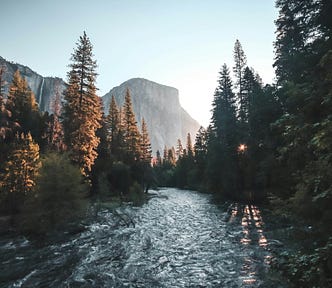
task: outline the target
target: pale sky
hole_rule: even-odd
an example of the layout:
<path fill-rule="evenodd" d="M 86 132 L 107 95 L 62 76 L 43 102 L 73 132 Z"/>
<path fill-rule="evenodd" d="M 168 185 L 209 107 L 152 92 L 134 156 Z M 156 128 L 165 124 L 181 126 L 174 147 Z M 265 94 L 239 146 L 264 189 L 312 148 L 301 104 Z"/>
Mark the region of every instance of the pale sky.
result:
<path fill-rule="evenodd" d="M 0 0 L 0 23 L 1 31 L 0 54 L 5 59 L 25 65 L 43 76 L 56 76 L 67 80 L 66 75 L 71 54 L 80 35 L 85 31 L 92 42 L 99 75 L 97 79 L 98 95 L 103 96 L 112 88 L 131 78 L 140 77 L 162 84 L 178 88 L 181 105 L 201 124 L 207 126 L 210 121 L 210 110 L 219 70 L 223 63 L 233 67 L 233 49 L 235 40 L 239 39 L 247 56 L 249 66 L 253 67 L 261 76 L 265 83 L 271 83 L 274 78 L 274 70 L 272 66 L 274 57 L 273 46 L 275 28 L 274 21 L 277 15 L 273 0 L 96 0 L 92 1 L 80 0 Z"/>

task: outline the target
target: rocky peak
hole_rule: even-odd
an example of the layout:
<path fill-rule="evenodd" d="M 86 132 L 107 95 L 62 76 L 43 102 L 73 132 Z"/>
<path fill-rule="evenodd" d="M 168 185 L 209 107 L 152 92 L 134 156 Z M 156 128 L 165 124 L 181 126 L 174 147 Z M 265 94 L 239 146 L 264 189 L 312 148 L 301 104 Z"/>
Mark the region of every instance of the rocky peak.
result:
<path fill-rule="evenodd" d="M 65 89 L 66 85 L 64 81 L 60 78 L 54 77 L 44 77 L 39 74 L 28 67 L 17 63 L 10 62 L 6 60 L 0 56 L 0 66 L 5 67 L 4 79 L 5 83 L 4 87 L 5 93 L 7 93 L 11 82 L 13 78 L 14 73 L 18 70 L 20 71 L 22 77 L 26 79 L 30 88 L 33 92 L 35 96 L 37 102 L 41 111 L 46 111 L 51 112 L 51 103 L 55 93 L 56 86 L 58 85 L 61 93 Z"/>
<path fill-rule="evenodd" d="M 154 153 L 158 150 L 162 153 L 165 145 L 169 148 L 176 145 L 177 139 L 181 139 L 185 146 L 187 133 L 191 133 L 193 140 L 200 126 L 181 106 L 179 100 L 179 93 L 177 89 L 172 87 L 167 86 L 142 78 L 133 78 L 114 88 L 102 98 L 103 100 L 106 114 L 108 113 L 109 105 L 113 94 L 118 105 L 122 107 L 127 87 L 130 91 L 134 110 L 138 124 L 141 128 L 141 121 L 143 116 L 147 124 L 152 146 L 152 149 Z"/>

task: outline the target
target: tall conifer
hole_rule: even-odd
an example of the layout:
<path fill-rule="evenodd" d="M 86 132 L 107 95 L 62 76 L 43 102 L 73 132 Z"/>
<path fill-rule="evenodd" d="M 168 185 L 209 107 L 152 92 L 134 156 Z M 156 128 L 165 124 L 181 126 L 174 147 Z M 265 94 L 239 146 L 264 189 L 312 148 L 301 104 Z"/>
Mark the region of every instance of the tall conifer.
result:
<path fill-rule="evenodd" d="M 124 137 L 125 144 L 128 164 L 132 163 L 139 160 L 141 155 L 141 151 L 140 142 L 141 136 L 138 128 L 133 109 L 131 97 L 129 89 L 126 90 L 125 101 L 123 106 L 122 115 L 122 121 Z"/>
<path fill-rule="evenodd" d="M 19 124 L 22 132 L 26 134 L 30 132 L 34 138 L 41 137 L 39 129 L 40 124 L 39 117 L 38 105 L 36 101 L 33 93 L 29 87 L 26 80 L 22 78 L 18 69 L 14 75 L 12 82 L 9 88 L 9 92 L 5 107 L 9 111 L 11 112 L 11 120 Z"/>
<path fill-rule="evenodd" d="M 246 56 L 242 48 L 242 46 L 239 40 L 236 40 L 234 47 L 234 61 L 235 63 L 233 69 L 235 76 L 236 81 L 235 82 L 235 87 L 237 88 L 238 106 L 238 114 L 239 120 L 243 123 L 245 123 L 247 119 L 246 115 L 245 106 L 246 99 L 244 97 L 246 96 L 243 94 L 244 86 L 244 74 L 245 68 L 247 64 Z"/>
<path fill-rule="evenodd" d="M 119 156 L 118 154 L 119 154 L 121 146 L 120 139 L 121 141 L 121 117 L 119 109 L 115 100 L 115 98 L 113 94 L 110 103 L 108 116 L 106 118 L 106 125 L 108 137 L 108 141 L 110 146 L 111 154 Z"/>
<path fill-rule="evenodd" d="M 68 86 L 65 92 L 65 101 L 63 114 L 65 135 L 66 143 L 70 151 L 72 160 L 80 166 L 82 175 L 89 176 L 93 164 L 97 156 L 97 148 L 99 144 L 99 139 L 96 135 L 97 129 L 101 127 L 100 123 L 102 116 L 102 105 L 101 100 L 96 94 L 97 89 L 95 85 L 97 73 L 95 71 L 97 66 L 95 60 L 93 60 L 92 47 L 90 40 L 85 33 L 80 37 L 71 59 L 71 69 L 68 75 Z"/>
<path fill-rule="evenodd" d="M 152 157 L 152 154 L 151 145 L 147 128 L 147 125 L 143 117 L 142 119 L 141 138 L 141 149 L 142 161 L 145 163 L 150 165 Z"/>
<path fill-rule="evenodd" d="M 208 144 L 208 180 L 210 188 L 219 192 L 222 197 L 231 197 L 236 198 L 237 184 L 237 156 L 238 136 L 238 128 L 236 114 L 236 98 L 232 88 L 232 83 L 228 67 L 224 63 L 219 74 L 218 86 L 215 91 L 213 103 L 212 118 L 212 131 L 210 132 Z"/>
<path fill-rule="evenodd" d="M 33 140 L 30 133 L 26 134 L 22 133 L 21 135 L 17 135 L 15 143 L 6 163 L 5 164 L 5 172 L 3 176 L 3 190 L 6 194 L 5 197 L 9 203 L 11 213 L 16 213 L 23 203 L 27 194 L 31 192 L 35 185 L 35 180 L 40 166 L 39 157 L 39 146 Z"/>

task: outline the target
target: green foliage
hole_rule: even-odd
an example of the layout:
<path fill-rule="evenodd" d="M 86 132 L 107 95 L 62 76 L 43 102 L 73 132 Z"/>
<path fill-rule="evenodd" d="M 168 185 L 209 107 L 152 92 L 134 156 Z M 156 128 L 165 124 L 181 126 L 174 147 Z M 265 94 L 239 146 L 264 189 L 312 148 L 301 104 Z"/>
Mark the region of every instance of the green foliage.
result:
<path fill-rule="evenodd" d="M 12 148 L 9 152 L 8 158 L 4 165 L 4 171 L 2 175 L 0 175 L 1 189 L 1 204 L 3 211 L 12 214 L 19 212 L 26 198 L 32 191 L 36 183 L 35 182 L 40 164 L 39 157 L 39 146 L 33 140 L 30 133 L 26 135 L 22 133 L 21 136 L 17 135 L 15 141 L 12 145 Z"/>
<path fill-rule="evenodd" d="M 131 181 L 132 182 L 130 170 L 130 166 L 127 165 L 122 162 L 118 161 L 119 162 L 114 162 L 112 166 L 112 172 L 110 175 L 110 182 L 112 186 L 112 189 L 122 196 L 126 194 L 128 194 L 130 185 Z"/>
<path fill-rule="evenodd" d="M 277 138 L 278 164 L 275 168 L 275 174 L 282 174 L 278 177 L 284 185 L 276 184 L 276 194 L 284 199 L 288 204 L 292 214 L 308 223 L 313 223 L 317 228 L 319 232 L 319 242 L 327 241 L 326 245 L 310 251 L 302 252 L 287 257 L 285 267 L 281 267 L 292 282 L 299 287 L 331 287 L 331 226 L 332 214 L 330 209 L 332 202 L 332 152 L 331 148 L 332 134 L 331 116 L 332 112 L 331 98 L 332 84 L 331 70 L 332 64 L 332 49 L 331 35 L 332 27 L 329 15 L 332 11 L 331 1 L 320 0 L 316 1 L 278 0 L 276 4 L 279 11 L 279 17 L 277 21 L 276 61 L 275 65 L 277 73 L 279 88 L 277 94 L 283 105 L 283 115 L 273 124 L 273 132 L 280 134 Z"/>
<path fill-rule="evenodd" d="M 121 117 L 119 109 L 115 100 L 114 96 L 112 94 L 112 97 L 108 113 L 108 115 L 105 120 L 105 124 L 107 131 L 107 140 L 109 144 L 110 152 L 113 156 L 115 158 L 118 160 L 122 159 L 121 158 L 121 149 L 124 143 L 123 142 L 123 134 L 121 122 Z"/>
<path fill-rule="evenodd" d="M 87 195 L 88 191 L 88 186 L 84 183 L 83 178 L 78 167 L 73 165 L 66 154 L 62 155 L 51 153 L 44 156 L 42 160 L 42 165 L 37 180 L 37 184 L 34 192 L 30 194 L 25 204 L 21 217 L 21 229 L 25 231 L 40 234 L 45 234 L 48 232 L 56 230 L 62 230 L 84 215 L 85 210 L 84 199 Z"/>
<path fill-rule="evenodd" d="M 128 200 L 134 203 L 133 204 L 133 205 L 138 206 L 142 205 L 144 203 L 145 199 L 145 194 L 141 186 L 136 182 L 134 182 L 130 187 L 129 189 Z"/>
<path fill-rule="evenodd" d="M 132 165 L 141 158 L 141 136 L 137 124 L 132 104 L 131 97 L 129 89 L 126 90 L 125 100 L 123 108 L 122 122 L 123 132 L 125 151 L 125 157 L 124 159 L 126 164 Z"/>
<path fill-rule="evenodd" d="M 95 83 L 97 75 L 95 71 L 97 62 L 93 60 L 92 45 L 85 32 L 80 38 L 77 47 L 72 55 L 71 71 L 68 74 L 68 86 L 65 92 L 65 102 L 63 112 L 63 124 L 66 144 L 70 152 L 71 159 L 80 166 L 82 174 L 86 177 L 90 176 L 91 170 L 95 160 L 98 155 L 97 150 L 100 141 L 95 132 L 101 127 L 102 111 L 102 105 L 101 100 L 96 94 L 97 89 Z"/>
<path fill-rule="evenodd" d="M 273 262 L 273 267 L 277 269 L 282 272 L 287 279 L 296 287 L 310 288 L 315 287 L 331 287 L 332 283 L 332 238 L 330 237 L 327 243 L 322 247 L 315 249 L 312 253 L 308 254 L 301 252 L 294 253 L 284 252 L 280 255 L 280 260 Z"/>

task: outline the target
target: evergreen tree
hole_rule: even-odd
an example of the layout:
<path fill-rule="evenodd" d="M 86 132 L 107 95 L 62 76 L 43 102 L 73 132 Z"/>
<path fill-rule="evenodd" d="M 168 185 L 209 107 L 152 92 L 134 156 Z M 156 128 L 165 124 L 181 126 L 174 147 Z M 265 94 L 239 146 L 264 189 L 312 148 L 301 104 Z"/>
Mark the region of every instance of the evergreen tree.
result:
<path fill-rule="evenodd" d="M 122 123 L 123 127 L 124 139 L 126 151 L 126 163 L 132 165 L 141 158 L 141 151 L 140 142 L 141 136 L 136 121 L 135 116 L 132 105 L 131 97 L 129 89 L 126 90 L 125 100 L 122 113 Z"/>
<path fill-rule="evenodd" d="M 177 140 L 176 153 L 177 158 L 178 160 L 181 156 L 182 158 L 183 152 L 183 148 L 182 143 L 180 139 Z"/>
<path fill-rule="evenodd" d="M 207 130 L 203 127 L 201 126 L 197 133 L 196 137 L 195 142 L 194 148 L 195 162 L 197 165 L 200 172 L 199 176 L 200 175 L 203 175 L 205 170 L 207 151 Z"/>
<path fill-rule="evenodd" d="M 313 240 L 323 246 L 311 251 L 306 250 L 307 255 L 298 254 L 291 257 L 292 263 L 284 270 L 297 271 L 296 277 L 287 271 L 285 276 L 295 281 L 294 286 L 310 286 L 328 287 L 332 284 L 331 269 L 326 266 L 326 261 L 330 258 L 331 248 L 331 224 L 332 215 L 331 211 L 332 197 L 331 188 L 332 178 L 331 155 L 332 127 L 331 123 L 332 107 L 331 95 L 332 79 L 331 75 L 332 59 L 332 25 L 331 18 L 332 8 L 331 1 L 323 0 L 311 1 L 289 0 L 291 1 L 279 0 L 275 3 L 279 11 L 279 17 L 277 21 L 277 41 L 275 42 L 276 56 L 275 64 L 278 84 L 278 98 L 282 100 L 283 114 L 273 126 L 280 136 L 280 141 L 278 142 L 279 162 L 277 173 L 283 175 L 282 181 L 285 185 L 281 189 L 279 184 L 276 194 L 290 202 L 291 208 L 287 207 L 287 211 L 291 210 L 295 214 L 305 219 L 305 223 L 309 223 L 316 227 L 315 235 L 319 236 Z M 317 275 L 311 271 L 320 271 Z"/>
<path fill-rule="evenodd" d="M 50 231 L 61 230 L 65 229 L 76 220 L 77 224 L 77 218 L 84 215 L 84 203 L 83 198 L 88 194 L 88 186 L 82 180 L 82 175 L 78 167 L 73 165 L 66 154 L 62 155 L 53 152 L 45 155 L 42 159 L 42 166 L 36 179 L 36 186 L 34 190 L 27 199 L 22 212 L 21 226 L 22 230 L 39 234 L 45 234 Z"/>
<path fill-rule="evenodd" d="M 146 123 L 144 119 L 145 118 L 142 118 L 141 139 L 141 166 L 140 164 L 142 171 L 142 187 L 147 193 L 153 179 L 152 174 L 151 164 L 152 154 L 151 145 L 148 132 Z"/>
<path fill-rule="evenodd" d="M 99 139 L 96 134 L 97 129 L 101 127 L 100 123 L 102 116 L 102 105 L 101 100 L 96 94 L 96 88 L 95 83 L 97 75 L 95 71 L 97 62 L 93 60 L 92 45 L 85 32 L 80 38 L 77 47 L 71 57 L 72 63 L 70 66 L 71 70 L 68 74 L 68 86 L 65 92 L 65 101 L 63 115 L 63 121 L 66 143 L 69 149 L 72 160 L 79 165 L 84 176 L 89 176 L 93 164 L 97 156 L 97 148 L 99 144 Z"/>
<path fill-rule="evenodd" d="M 169 149 L 168 148 L 167 155 L 167 164 L 168 162 L 170 166 L 173 167 L 176 165 L 176 157 L 175 148 L 173 147 Z"/>
<path fill-rule="evenodd" d="M 32 134 L 33 138 L 38 140 L 38 142 L 41 141 L 42 134 L 40 124 L 41 122 L 37 104 L 33 92 L 29 88 L 26 80 L 21 77 L 19 70 L 17 70 L 14 75 L 13 80 L 9 88 L 9 92 L 7 100 L 5 105 L 5 109 L 11 112 L 11 120 L 19 124 L 21 132 L 26 134 L 30 132 Z"/>
<path fill-rule="evenodd" d="M 327 126 L 321 124 L 328 122 L 331 111 L 329 99 L 329 76 L 330 50 L 332 46 L 331 39 L 331 25 L 324 21 L 324 16 L 327 12 L 321 8 L 331 9 L 324 1 L 276 1 L 279 9 L 279 17 L 277 21 L 276 62 L 278 81 L 281 87 L 278 92 L 278 97 L 283 100 L 284 115 L 276 122 L 275 128 L 284 136 L 279 146 L 280 158 L 283 165 L 287 165 L 287 174 L 294 177 L 287 177 L 288 195 L 282 195 L 290 198 L 296 192 L 297 198 L 304 202 L 299 206 L 305 208 L 309 204 L 311 212 L 315 210 L 308 200 L 318 194 L 319 189 L 310 196 L 309 187 L 314 187 L 315 179 L 322 173 L 316 168 L 325 166 L 324 161 L 318 166 L 316 161 L 322 156 L 315 145 L 310 144 L 317 135 L 329 135 Z"/>
<path fill-rule="evenodd" d="M 226 64 L 224 64 L 221 69 L 219 75 L 218 86 L 216 90 L 214 95 L 214 99 L 212 104 L 213 108 L 212 113 L 212 128 L 219 142 L 227 146 L 237 145 L 236 133 L 237 129 L 236 112 L 236 98 L 233 92 L 232 87 L 232 82 L 230 76 L 229 70 Z"/>
<path fill-rule="evenodd" d="M 313 48 L 317 51 L 317 47 L 321 47 L 324 37 L 323 26 L 319 23 L 321 12 L 325 13 L 329 10 L 320 10 L 326 8 L 326 1 L 296 0 L 276 0 L 276 6 L 279 10 L 279 16 L 276 22 L 277 28 L 277 39 L 275 43 L 276 57 L 275 65 L 278 82 L 284 82 L 293 81 L 300 82 L 304 79 L 309 76 L 308 71 L 308 67 L 312 67 L 319 61 L 319 57 L 316 53 L 312 53 Z"/>
<path fill-rule="evenodd" d="M 243 95 L 244 85 L 244 71 L 247 65 L 247 62 L 245 54 L 242 48 L 242 44 L 237 39 L 234 46 L 234 60 L 235 64 L 233 68 L 233 69 L 235 76 L 236 81 L 235 82 L 235 87 L 237 88 L 238 106 L 239 106 L 238 117 L 240 121 L 243 125 L 246 123 L 247 119 L 246 106 L 246 101 L 244 93 Z"/>
<path fill-rule="evenodd" d="M 152 157 L 152 154 L 151 145 L 148 132 L 146 123 L 143 117 L 142 119 L 141 140 L 141 155 L 143 163 L 150 165 Z"/>
<path fill-rule="evenodd" d="M 108 140 L 110 145 L 110 150 L 112 155 L 119 155 L 122 144 L 121 141 L 121 118 L 119 109 L 115 100 L 115 98 L 113 94 L 110 103 L 108 116 L 106 118 L 106 124 L 108 136 Z"/>
<path fill-rule="evenodd" d="M 12 151 L 11 151 L 7 161 L 4 166 L 5 170 L 3 177 L 3 191 L 4 195 L 1 195 L 4 202 L 8 202 L 9 212 L 13 214 L 18 212 L 20 208 L 23 204 L 26 197 L 33 189 L 35 185 L 35 181 L 40 164 L 39 159 L 39 146 L 33 140 L 30 133 L 26 134 L 22 134 L 17 136 Z"/>
<path fill-rule="evenodd" d="M 207 156 L 208 148 L 207 143 L 208 138 L 207 140 L 208 135 L 207 134 L 207 130 L 201 126 L 196 135 L 195 143 L 194 148 L 194 164 L 195 162 L 194 168 L 192 172 L 192 180 L 191 178 L 192 184 L 196 190 L 201 190 L 205 191 L 207 190 L 205 186 L 206 184 L 206 176 Z"/>
<path fill-rule="evenodd" d="M 214 95 L 212 115 L 212 119 L 211 132 L 209 133 L 208 150 L 208 165 L 207 169 L 209 177 L 208 181 L 208 185 L 212 191 L 217 191 L 221 197 L 238 198 L 237 191 L 239 190 L 238 183 L 237 150 L 238 144 L 238 129 L 235 106 L 236 106 L 236 98 L 232 88 L 232 82 L 229 73 L 228 67 L 224 64 L 221 69 L 217 88 Z M 243 80 L 241 80 L 241 85 L 243 85 Z"/>
<path fill-rule="evenodd" d="M 187 154 L 190 159 L 193 159 L 194 155 L 194 149 L 192 144 L 191 135 L 189 132 L 187 135 L 187 139 L 186 148 Z"/>
<path fill-rule="evenodd" d="M 161 166 L 162 164 L 162 160 L 161 155 L 159 150 L 157 150 L 156 153 L 156 157 L 155 166 Z"/>
<path fill-rule="evenodd" d="M 111 192 L 111 186 L 110 179 L 112 172 L 112 166 L 115 160 L 114 154 L 111 154 L 109 142 L 109 134 L 107 122 L 106 118 L 103 113 L 101 124 L 101 127 L 96 131 L 96 135 L 100 140 L 97 150 L 98 155 L 92 168 L 91 175 L 91 180 L 92 188 L 90 192 L 91 195 L 96 194 L 100 197 L 110 196 Z"/>
<path fill-rule="evenodd" d="M 163 165 L 166 165 L 168 162 L 168 149 L 166 145 L 165 144 L 163 152 L 163 156 L 162 161 Z"/>

